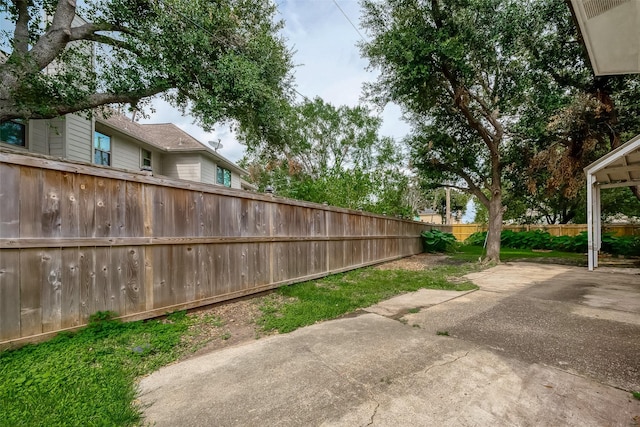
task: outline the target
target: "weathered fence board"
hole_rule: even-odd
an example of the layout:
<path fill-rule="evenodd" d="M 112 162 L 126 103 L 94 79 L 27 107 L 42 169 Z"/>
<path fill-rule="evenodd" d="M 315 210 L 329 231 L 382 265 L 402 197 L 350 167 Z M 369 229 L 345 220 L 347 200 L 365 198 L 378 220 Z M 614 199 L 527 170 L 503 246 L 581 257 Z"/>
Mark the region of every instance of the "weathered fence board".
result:
<path fill-rule="evenodd" d="M 20 283 L 20 254 L 18 250 L 9 249 L 2 252 L 2 266 L 0 266 L 0 314 L 0 341 L 15 339 L 21 337 L 21 316 Z"/>
<path fill-rule="evenodd" d="M 429 225 L 349 210 L 208 185 L 181 181 L 17 154 L 0 149 L 0 348 L 48 336 L 55 332 L 85 325 L 93 312 L 112 310 L 125 319 L 148 318 L 178 309 L 191 308 L 270 289 L 282 285 L 310 279 L 421 252 L 420 233 Z"/>

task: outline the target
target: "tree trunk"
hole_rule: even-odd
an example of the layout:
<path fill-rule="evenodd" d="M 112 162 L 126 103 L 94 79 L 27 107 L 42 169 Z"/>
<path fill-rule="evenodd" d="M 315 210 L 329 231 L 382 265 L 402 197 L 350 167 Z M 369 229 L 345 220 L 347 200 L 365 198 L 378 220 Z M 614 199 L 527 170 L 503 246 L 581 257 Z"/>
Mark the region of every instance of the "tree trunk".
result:
<path fill-rule="evenodd" d="M 487 243 L 486 249 L 487 251 L 485 262 L 500 262 L 500 257 L 501 235 L 502 227 L 503 209 L 501 201 L 501 193 L 499 190 L 493 192 L 493 196 L 490 201 L 489 206 L 489 224 Z"/>

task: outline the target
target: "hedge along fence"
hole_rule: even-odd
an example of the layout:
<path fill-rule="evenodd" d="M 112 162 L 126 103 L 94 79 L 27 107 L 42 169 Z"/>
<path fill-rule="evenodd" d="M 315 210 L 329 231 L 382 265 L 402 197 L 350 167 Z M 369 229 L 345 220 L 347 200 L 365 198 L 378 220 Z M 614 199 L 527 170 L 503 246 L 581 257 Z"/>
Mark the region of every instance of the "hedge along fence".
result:
<path fill-rule="evenodd" d="M 162 178 L 83 164 L 55 161 L 45 157 L 26 156 L 0 150 L 0 347 L 45 338 L 58 331 L 83 326 L 96 311 L 112 310 L 127 320 L 150 318 L 171 311 L 201 306 L 271 289 L 280 286 L 423 252 L 419 233 L 428 228 L 426 224 L 203 184 Z"/>
<path fill-rule="evenodd" d="M 557 224 L 547 225 L 535 224 L 533 225 L 527 224 L 525 225 L 509 225 L 503 226 L 503 230 L 510 230 L 515 232 L 540 230 L 545 231 L 554 236 L 576 236 L 583 232 L 587 231 L 587 224 Z M 487 231 L 488 227 L 484 224 L 459 224 L 449 225 L 429 224 L 430 228 L 453 234 L 457 240 L 463 242 L 474 233 L 479 232 Z M 640 224 L 603 224 L 603 233 L 610 233 L 617 236 L 640 236 Z"/>

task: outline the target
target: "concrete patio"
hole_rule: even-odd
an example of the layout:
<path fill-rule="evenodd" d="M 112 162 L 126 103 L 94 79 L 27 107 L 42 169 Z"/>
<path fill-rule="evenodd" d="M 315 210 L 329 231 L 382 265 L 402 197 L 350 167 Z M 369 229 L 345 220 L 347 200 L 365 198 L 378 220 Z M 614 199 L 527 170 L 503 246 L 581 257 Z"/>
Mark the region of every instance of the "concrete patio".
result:
<path fill-rule="evenodd" d="M 359 314 L 197 357 L 159 370 L 140 382 L 140 401 L 145 407 L 146 421 L 156 426 L 189 425 L 275 425 L 286 426 L 309 425 L 342 426 L 375 425 L 536 425 L 627 426 L 640 425 L 640 401 L 631 397 L 630 390 L 640 390 L 640 270 L 634 269 L 587 271 L 583 268 L 525 263 L 508 263 L 468 276 L 481 290 L 464 293 L 424 290 L 390 299 Z"/>

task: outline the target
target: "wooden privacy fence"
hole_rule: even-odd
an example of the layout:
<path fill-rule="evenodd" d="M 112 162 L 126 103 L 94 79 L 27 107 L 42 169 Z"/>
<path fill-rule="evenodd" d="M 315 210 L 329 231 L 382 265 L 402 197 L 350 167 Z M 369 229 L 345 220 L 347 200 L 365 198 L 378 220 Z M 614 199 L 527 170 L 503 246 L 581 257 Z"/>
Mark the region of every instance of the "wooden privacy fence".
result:
<path fill-rule="evenodd" d="M 503 226 L 503 230 L 510 230 L 518 232 L 523 231 L 541 230 L 548 232 L 554 236 L 574 236 L 587 231 L 587 224 L 555 224 L 549 225 L 539 224 L 527 225 L 507 225 Z M 483 224 L 456 224 L 450 225 L 428 224 L 432 228 L 451 233 L 455 236 L 458 241 L 465 241 L 471 234 L 482 231 L 487 231 L 487 226 Z M 612 233 L 619 236 L 640 236 L 640 224 L 603 224 L 603 232 Z"/>
<path fill-rule="evenodd" d="M 37 339 L 58 331 L 85 325 L 93 312 L 111 310 L 124 319 L 150 318 L 170 311 L 201 306 L 289 284 L 422 252 L 419 234 L 428 228 L 427 224 L 310 203 L 301 202 L 198 183 L 166 179 L 83 164 L 56 161 L 43 157 L 26 156 L 0 151 L 0 347 Z"/>

